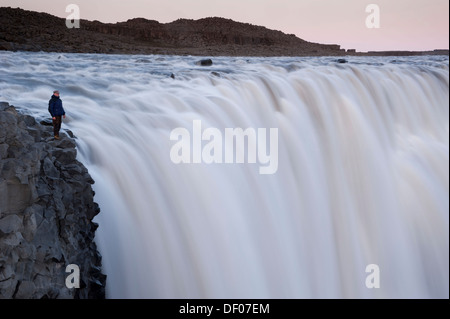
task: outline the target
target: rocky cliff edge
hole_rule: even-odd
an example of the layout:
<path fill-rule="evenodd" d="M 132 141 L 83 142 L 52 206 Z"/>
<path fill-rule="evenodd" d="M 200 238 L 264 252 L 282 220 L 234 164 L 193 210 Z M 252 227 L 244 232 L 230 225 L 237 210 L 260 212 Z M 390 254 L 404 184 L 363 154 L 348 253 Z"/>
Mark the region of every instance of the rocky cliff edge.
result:
<path fill-rule="evenodd" d="M 98 225 L 91 220 L 99 213 L 99 207 L 94 201 L 94 193 L 91 186 L 94 182 L 86 169 L 76 158 L 77 153 L 73 135 L 61 134 L 61 140 L 54 140 L 51 127 L 42 125 L 29 115 L 22 114 L 14 107 L 4 102 L 0 102 L 0 299 L 81 298 L 104 298 L 106 277 L 101 272 L 101 257 L 93 240 Z M 79 270 L 79 281 L 73 268 L 74 264 Z M 79 283 L 79 288 L 72 287 Z"/>

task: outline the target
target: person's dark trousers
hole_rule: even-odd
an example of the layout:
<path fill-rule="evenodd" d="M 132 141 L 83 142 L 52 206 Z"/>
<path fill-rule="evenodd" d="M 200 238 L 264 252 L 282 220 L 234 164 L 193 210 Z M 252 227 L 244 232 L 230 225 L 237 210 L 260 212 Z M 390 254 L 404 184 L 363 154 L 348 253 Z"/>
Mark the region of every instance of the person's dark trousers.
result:
<path fill-rule="evenodd" d="M 53 119 L 54 136 L 59 137 L 59 132 L 61 128 L 62 118 L 62 116 L 56 116 L 54 120 Z"/>

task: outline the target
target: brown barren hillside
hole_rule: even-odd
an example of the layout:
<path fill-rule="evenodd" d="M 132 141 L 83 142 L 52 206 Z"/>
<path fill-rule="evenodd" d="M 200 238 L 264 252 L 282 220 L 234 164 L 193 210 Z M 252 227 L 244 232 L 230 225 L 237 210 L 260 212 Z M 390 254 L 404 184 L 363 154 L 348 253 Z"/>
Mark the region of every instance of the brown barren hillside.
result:
<path fill-rule="evenodd" d="M 168 54 L 214 56 L 322 56 L 362 55 L 352 50 L 345 51 L 338 45 L 326 45 L 308 42 L 297 37 L 263 27 L 216 17 L 197 20 L 180 19 L 173 22 L 164 24 L 156 21 L 139 18 L 113 24 L 96 21 L 80 20 L 80 28 L 67 28 L 65 19 L 48 14 L 7 7 L 0 7 L 0 50 L 90 53 L 145 54 Z M 449 54 L 445 51 L 419 52 L 372 52 L 371 55 Z"/>
<path fill-rule="evenodd" d="M 0 12 L 0 49 L 11 50 L 61 52 L 110 53 L 166 54 L 264 56 L 287 55 L 343 55 L 346 50 L 341 50 L 339 45 L 324 45 L 308 42 L 291 35 L 261 27 L 221 18 L 208 18 L 197 20 L 180 19 L 171 23 L 164 24 L 154 21 L 141 18 L 131 19 L 125 22 L 110 24 L 93 21 L 81 20 L 79 29 L 66 27 L 66 20 L 48 14 L 5 7 L 1 7 Z"/>

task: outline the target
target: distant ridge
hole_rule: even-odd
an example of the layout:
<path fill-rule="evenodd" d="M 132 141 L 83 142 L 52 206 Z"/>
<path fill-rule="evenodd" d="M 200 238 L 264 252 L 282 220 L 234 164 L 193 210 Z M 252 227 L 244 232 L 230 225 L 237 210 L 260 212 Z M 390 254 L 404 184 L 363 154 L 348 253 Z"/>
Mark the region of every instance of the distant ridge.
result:
<path fill-rule="evenodd" d="M 168 54 L 214 56 L 224 55 L 229 56 L 340 56 L 349 54 L 360 55 L 353 50 L 343 50 L 338 44 L 328 45 L 308 42 L 293 35 L 246 23 L 242 23 L 227 19 L 214 17 L 196 20 L 180 19 L 170 23 L 162 24 L 157 21 L 138 18 L 112 24 L 95 21 L 80 20 L 80 29 L 67 29 L 65 18 L 60 18 L 49 14 L 6 7 L 0 7 L 0 50 L 91 53 L 142 54 Z M 422 54 L 409 52 L 401 55 Z M 372 55 L 382 55 L 382 52 L 376 52 Z"/>

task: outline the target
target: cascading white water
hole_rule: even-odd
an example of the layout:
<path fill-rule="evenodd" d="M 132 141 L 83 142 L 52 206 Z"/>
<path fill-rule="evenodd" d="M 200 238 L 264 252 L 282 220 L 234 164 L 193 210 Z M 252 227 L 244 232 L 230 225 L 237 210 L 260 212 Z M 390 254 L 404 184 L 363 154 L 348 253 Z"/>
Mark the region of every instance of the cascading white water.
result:
<path fill-rule="evenodd" d="M 351 58 L 350 64 L 338 65 L 330 58 L 292 58 L 250 59 L 216 58 L 213 69 L 196 67 L 192 57 L 122 56 L 28 53 L 1 53 L 0 58 L 0 99 L 25 108 L 37 116 L 46 114 L 46 102 L 54 88 L 60 89 L 68 116 L 66 124 L 78 137 L 79 158 L 89 169 L 95 181 L 96 199 L 103 212 L 95 219 L 100 225 L 97 236 L 108 281 L 108 296 L 112 298 L 379 298 L 449 298 L 449 57 L 403 58 Z M 260 175 L 256 164 L 174 164 L 170 158 L 170 131 L 183 126 L 192 132 L 193 120 L 201 120 L 204 128 L 279 128 L 278 172 L 273 175 Z M 366 267 L 371 263 L 380 267 L 380 289 L 366 288 Z M 168 76 L 172 71 L 176 76 L 175 81 Z"/>

